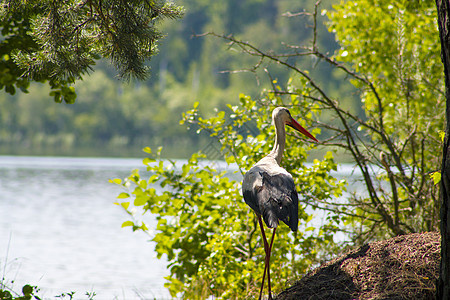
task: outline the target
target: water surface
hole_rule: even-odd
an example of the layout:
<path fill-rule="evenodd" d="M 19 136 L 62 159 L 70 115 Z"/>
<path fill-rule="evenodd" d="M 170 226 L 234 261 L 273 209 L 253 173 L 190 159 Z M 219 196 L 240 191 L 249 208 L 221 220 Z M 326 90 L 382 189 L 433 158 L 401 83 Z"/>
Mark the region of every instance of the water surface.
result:
<path fill-rule="evenodd" d="M 6 283 L 14 286 L 14 290 L 20 291 L 23 284 L 37 285 L 41 290 L 40 295 L 47 299 L 64 292 L 76 291 L 77 299 L 87 299 L 83 296 L 86 291 L 95 291 L 97 295 L 94 299 L 166 299 L 171 297 L 163 285 L 169 272 L 166 268 L 166 261 L 155 258 L 154 244 L 148 241 L 150 237 L 140 232 L 133 233 L 129 228 L 122 229 L 120 224 L 127 219 L 126 214 L 117 206 L 113 204 L 117 195 L 122 191 L 120 187 L 108 182 L 111 178 L 122 178 L 128 175 L 131 170 L 143 166 L 140 159 L 75 158 L 47 157 L 22 157 L 0 156 L 0 272 Z M 150 216 L 146 218 L 150 226 L 155 225 L 154 219 Z"/>

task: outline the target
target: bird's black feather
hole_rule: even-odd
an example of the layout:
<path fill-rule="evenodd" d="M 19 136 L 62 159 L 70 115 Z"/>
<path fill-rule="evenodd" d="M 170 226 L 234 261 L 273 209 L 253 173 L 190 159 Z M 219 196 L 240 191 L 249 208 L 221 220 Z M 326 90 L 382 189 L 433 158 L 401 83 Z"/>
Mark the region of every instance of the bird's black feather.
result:
<path fill-rule="evenodd" d="M 293 178 L 285 174 L 281 174 L 271 175 L 263 171 L 258 173 L 262 178 L 262 185 L 254 187 L 253 190 L 244 190 L 244 198 L 246 202 L 254 211 L 262 216 L 266 224 L 270 228 L 277 227 L 280 220 L 287 224 L 291 230 L 296 231 L 298 227 L 298 196 Z"/>

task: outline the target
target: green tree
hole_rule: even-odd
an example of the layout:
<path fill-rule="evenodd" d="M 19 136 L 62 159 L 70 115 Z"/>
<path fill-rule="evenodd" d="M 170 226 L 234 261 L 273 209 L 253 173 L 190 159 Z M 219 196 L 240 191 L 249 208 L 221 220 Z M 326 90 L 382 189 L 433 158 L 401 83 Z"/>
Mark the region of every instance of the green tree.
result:
<path fill-rule="evenodd" d="M 372 1 L 356 0 L 334 6 L 334 11 L 329 14 L 331 19 L 330 29 L 335 33 L 341 47 L 335 60 L 331 62 L 342 68 L 352 76 L 355 86 L 360 89 L 366 120 L 356 119 L 348 115 L 346 124 L 356 127 L 357 131 L 346 130 L 344 136 L 347 140 L 344 147 L 350 151 L 363 174 L 368 191 L 369 197 L 357 197 L 352 201 L 362 204 L 360 214 L 362 218 L 374 219 L 364 223 L 369 238 L 375 234 L 381 237 L 413 232 L 437 230 L 439 212 L 438 188 L 428 176 L 439 169 L 441 140 L 438 132 L 444 129 L 444 111 L 445 99 L 443 91 L 442 66 L 440 62 L 440 45 L 437 39 L 433 38 L 437 34 L 435 5 L 433 1 Z M 374 164 L 380 168 L 378 173 L 369 170 Z M 389 184 L 383 186 L 383 180 Z"/>
<path fill-rule="evenodd" d="M 2 1 L 0 8 L 0 25 L 2 37 L 0 44 L 0 88 L 14 95 L 16 86 L 25 92 L 30 80 L 49 83 L 56 102 L 74 103 L 76 95 L 74 88 L 69 86 L 88 72 L 100 57 L 108 58 L 117 69 L 121 77 L 144 79 L 148 73 L 145 62 L 157 52 L 157 43 L 161 36 L 157 26 L 163 18 L 179 18 L 182 14 L 182 9 L 171 2 L 159 1 L 106 1 L 98 0 L 80 1 L 76 0 L 66 1 Z"/>

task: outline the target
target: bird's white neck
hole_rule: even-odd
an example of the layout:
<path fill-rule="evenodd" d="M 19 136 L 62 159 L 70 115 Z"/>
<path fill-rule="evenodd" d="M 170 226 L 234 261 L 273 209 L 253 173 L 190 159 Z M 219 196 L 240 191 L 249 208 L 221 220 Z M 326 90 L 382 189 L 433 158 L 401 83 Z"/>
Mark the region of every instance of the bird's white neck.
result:
<path fill-rule="evenodd" d="M 275 127 L 276 131 L 275 142 L 272 150 L 269 154 L 268 156 L 270 156 L 274 158 L 278 164 L 279 165 L 280 165 L 284 150 L 285 146 L 285 123 L 280 120 L 275 119 L 274 122 Z"/>

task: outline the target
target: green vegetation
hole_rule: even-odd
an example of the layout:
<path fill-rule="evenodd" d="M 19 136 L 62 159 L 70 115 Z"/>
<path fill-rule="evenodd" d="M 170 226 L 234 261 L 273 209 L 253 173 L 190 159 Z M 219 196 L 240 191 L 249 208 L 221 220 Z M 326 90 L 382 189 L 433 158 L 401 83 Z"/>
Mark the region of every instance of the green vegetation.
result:
<path fill-rule="evenodd" d="M 0 283 L 0 299 L 3 300 L 28 300 L 35 299 L 39 300 L 40 298 L 36 295 L 34 294 L 38 292 L 38 288 L 31 286 L 27 284 L 22 287 L 22 293 L 21 295 L 17 294 L 13 296 L 14 292 L 11 293 L 3 284 L 4 283 Z"/>
<path fill-rule="evenodd" d="M 104 72 L 99 71 L 92 74 L 89 79 L 76 85 L 78 97 L 77 102 L 73 105 L 53 104 L 49 101 L 47 88 L 42 85 L 33 85 L 29 88 L 30 94 L 19 94 L 14 97 L 3 94 L 0 98 L 0 104 L 3 108 L 0 112 L 0 119 L 3 123 L 0 130 L 1 141 L 0 146 L 1 152 L 5 154 L 77 155 L 104 156 L 110 155 L 119 156 L 138 156 L 142 154 L 141 149 L 145 146 L 156 146 L 160 144 L 166 144 L 169 148 L 176 140 L 176 147 L 186 148 L 194 143 L 190 138 L 195 134 L 186 135 L 186 129 L 178 125 L 177 117 L 168 117 L 172 114 L 181 115 L 181 108 L 170 108 L 166 101 L 153 101 L 148 99 L 152 94 L 150 89 L 144 85 L 138 87 L 117 85 L 117 81 L 106 76 Z"/>
<path fill-rule="evenodd" d="M 22 293 L 20 294 L 11 289 L 5 285 L 0 281 L 0 300 L 30 300 L 32 299 L 39 300 L 43 299 L 39 295 L 39 289 L 38 287 L 27 284 L 22 287 Z M 67 299 L 71 300 L 74 299 L 75 292 L 66 292 L 68 293 L 63 293 L 54 297 L 56 299 Z M 86 292 L 85 295 L 87 300 L 93 300 L 96 295 L 95 292 Z"/>
<path fill-rule="evenodd" d="M 144 163 L 152 175 L 148 178 L 143 178 L 136 169 L 125 181 L 118 179 L 112 181 L 129 189 L 119 195 L 120 205 L 133 217 L 133 207 L 157 215 L 158 224 L 152 240 L 157 243 L 156 250 L 158 257 L 167 256 L 171 273 L 166 286 L 174 297 L 181 292 L 184 298 L 191 299 L 197 298 L 205 299 L 211 296 L 237 300 L 245 295 L 259 295 L 258 285 L 264 269 L 264 250 L 256 218 L 240 196 L 240 180 L 231 179 L 229 174 L 201 161 L 202 154 L 194 154 L 181 168 L 174 163 L 158 159 L 161 149 L 157 154 L 145 159 Z M 217 116 L 206 119 L 199 117 L 197 108 L 185 113 L 184 121 L 193 124 L 219 138 L 228 163 L 236 163 L 242 173 L 271 150 L 274 130 L 270 125 L 271 106 L 256 107 L 256 102 L 242 95 L 241 102 L 242 108 L 231 107 L 231 123 L 227 124 L 225 114 L 222 110 Z M 271 275 L 278 279 L 274 283 L 274 288 L 279 291 L 291 280 L 298 279 L 313 264 L 337 250 L 333 237 L 341 221 L 341 217 L 326 218 L 321 226 L 312 221 L 312 216 L 305 211 L 306 205 L 300 205 L 300 230 L 293 235 L 287 226 L 279 227 L 271 260 L 274 267 Z M 285 153 L 284 164 L 293 175 L 302 198 L 326 200 L 332 195 L 339 197 L 344 189 L 345 181 L 338 181 L 329 175 L 330 170 L 337 170 L 331 153 L 327 153 L 321 161 L 315 160 L 312 165 L 306 165 L 307 150 L 314 147 L 300 141 L 294 136 L 289 136 Z M 263 130 L 255 136 L 245 139 L 239 132 L 239 128 L 249 123 L 254 123 Z M 124 222 L 123 226 L 132 226 L 134 230 L 148 231 L 146 224 L 138 220 Z M 292 102 L 298 104 L 290 111 L 294 115 L 303 114 L 308 108 L 299 104 L 294 97 Z M 272 94 L 264 100 L 267 104 L 281 101 Z M 163 192 L 156 192 L 155 183 L 163 188 Z M 152 154 L 151 149 L 147 148 L 147 153 Z"/>
<path fill-rule="evenodd" d="M 440 168 L 442 142 L 439 131 L 444 130 L 445 113 L 445 104 L 443 68 L 440 56 L 440 44 L 438 38 L 436 7 L 434 1 L 407 2 L 401 1 L 369 1 L 357 0 L 336 6 L 330 14 L 331 20 L 330 29 L 335 33 L 341 47 L 336 59 L 356 72 L 351 75 L 355 85 L 360 91 L 366 119 L 360 120 L 353 118 L 353 124 L 360 132 L 353 131 L 353 137 L 345 136 L 348 141 L 339 145 L 352 153 L 355 162 L 362 171 L 369 197 L 354 197 L 350 200 L 361 207 L 356 213 L 358 217 L 355 228 L 361 221 L 364 226 L 359 230 L 354 231 L 355 237 L 360 240 L 385 238 L 407 233 L 437 230 L 439 221 L 439 190 L 429 176 Z M 370 169 L 374 166 L 380 167 L 379 173 Z M 364 137 L 360 140 L 355 136 Z"/>
<path fill-rule="evenodd" d="M 15 94 L 15 86 L 25 92 L 30 81 L 47 82 L 52 89 L 51 94 L 56 102 L 74 103 L 76 96 L 74 88 L 70 85 L 87 73 L 100 57 L 108 58 L 114 65 L 122 77 L 134 77 L 144 79 L 147 75 L 147 68 L 144 62 L 154 55 L 157 49 L 156 44 L 162 35 L 156 27 L 163 18 L 179 18 L 182 14 L 181 8 L 163 1 L 104 1 L 98 0 L 84 1 L 2 1 L 0 8 L 1 47 L 0 54 L 0 89 L 4 88 L 7 93 Z"/>
<path fill-rule="evenodd" d="M 48 96 L 55 91 L 47 85 L 37 84 L 26 85 L 29 94 L 17 93 L 13 96 L 4 93 L 0 94 L 0 154 L 116 156 L 142 156 L 141 149 L 146 146 L 156 147 L 164 145 L 164 157 L 186 158 L 209 143 L 210 139 L 204 135 L 198 136 L 195 132 L 196 128 L 189 132 L 177 124 L 183 112 L 191 108 L 194 102 L 199 101 L 201 112 L 210 117 L 214 112 L 213 108 L 225 109 L 227 104 L 238 104 L 240 92 L 257 97 L 263 88 L 271 87 L 271 80 L 263 70 L 251 70 L 251 66 L 259 60 L 254 57 L 246 56 L 234 51 L 226 51 L 229 47 L 225 42 L 209 37 L 193 37 L 193 35 L 213 31 L 226 34 L 232 32 L 234 36 L 254 42 L 267 50 L 280 50 L 284 48 L 281 42 L 292 43 L 305 42 L 312 38 L 312 32 L 308 27 L 313 24 L 308 17 L 284 17 L 280 15 L 288 11 L 295 12 L 312 9 L 314 1 L 295 1 L 291 0 L 275 1 L 227 1 L 219 5 L 197 0 L 195 1 L 176 1 L 185 8 L 185 16 L 179 20 L 165 20 L 158 29 L 166 35 L 158 44 L 159 53 L 149 63 L 152 76 L 145 82 L 132 82 L 125 84 L 115 79 L 116 73 L 103 61 L 98 61 L 91 75 L 83 75 L 84 80 L 68 85 L 76 90 L 77 98 L 74 104 L 53 105 L 51 101 L 56 95 Z M 305 66 L 316 65 L 312 71 L 333 89 L 338 87 L 334 80 L 328 81 L 329 68 L 308 58 L 297 62 Z M 336 46 L 330 33 L 321 25 L 319 29 L 321 33 L 318 43 L 329 51 L 333 51 Z M 290 74 L 275 64 L 266 65 L 272 77 L 284 83 Z M 240 74 L 221 72 L 241 70 Z"/>
<path fill-rule="evenodd" d="M 293 235 L 283 225 L 278 232 L 272 256 L 273 277 L 278 279 L 273 289 L 278 292 L 290 282 L 299 278 L 311 267 L 350 244 L 359 244 L 401 234 L 438 229 L 438 189 L 432 180 L 437 181 L 441 142 L 440 131 L 444 126 L 444 95 L 434 1 L 357 0 L 344 2 L 331 8 L 327 3 L 313 5 L 316 1 L 243 1 L 237 0 L 213 3 L 197 0 L 179 2 L 187 9 L 183 21 L 165 23 L 162 30 L 168 34 L 151 66 L 156 76 L 145 82 L 118 86 L 110 69 L 101 62 L 89 79 L 72 85 L 59 86 L 61 93 L 77 91 L 76 104 L 49 104 L 49 88 L 38 84 L 30 86 L 28 96 L 0 94 L 0 145 L 0 153 L 18 153 L 27 148 L 33 153 L 76 154 L 85 149 L 97 155 L 137 155 L 136 151 L 144 147 L 149 156 L 143 160 L 150 174 L 149 178 L 135 171 L 124 180 L 112 180 L 125 188 L 118 203 L 131 216 L 122 226 L 151 233 L 135 212 L 156 214 L 158 224 L 152 236 L 158 257 L 167 256 L 171 273 L 166 285 L 172 294 L 192 298 L 221 297 L 231 299 L 256 296 L 263 269 L 264 252 L 254 215 L 244 203 L 240 194 L 240 180 L 203 163 L 204 154 L 196 153 L 182 166 L 162 158 L 186 157 L 211 143 L 218 148 L 228 164 L 237 165 L 240 174 L 270 150 L 273 134 L 269 116 L 274 106 L 284 105 L 322 140 L 319 146 L 304 145 L 294 134 L 289 136 L 283 164 L 293 175 L 301 197 L 299 233 Z M 329 174 L 338 167 L 332 154 L 335 150 L 346 152 L 362 175 L 367 193 L 355 193 L 341 200 L 346 185 Z M 310 159 L 309 151 L 327 153 L 319 159 Z M 307 206 L 324 219 L 317 225 Z M 15 87 L 28 87 L 27 83 L 16 77 Z M 182 122 L 190 127 L 191 131 L 176 125 L 184 111 Z M 154 154 L 151 150 L 161 145 L 166 147 Z M 14 94 L 13 90 L 5 84 L 5 91 Z M 330 41 L 333 33 L 339 45 Z M 3 61 L 10 63 L 10 57 L 3 56 Z M 162 191 L 158 192 L 154 185 L 160 185 Z M 189 38 L 194 33 L 203 37 Z M 342 240 L 332 238 L 339 233 Z"/>
<path fill-rule="evenodd" d="M 241 174 L 270 150 L 274 135 L 269 116 L 274 106 L 282 105 L 290 107 L 292 114 L 314 128 L 313 133 L 321 134 L 324 149 L 343 149 L 350 154 L 362 175 L 367 193 L 355 193 L 344 199 L 339 198 L 346 187 L 345 183 L 332 177 L 329 172 L 337 167 L 331 151 L 310 166 L 305 164 L 310 148 L 302 144 L 296 136 L 291 135 L 282 164 L 293 174 L 301 198 L 299 234 L 293 235 L 282 225 L 275 241 L 272 265 L 277 266 L 273 274 L 277 281 L 273 289 L 279 292 L 290 282 L 300 278 L 307 269 L 349 245 L 359 244 L 407 233 L 438 229 L 438 190 L 430 176 L 439 166 L 441 140 L 438 132 L 443 129 L 445 98 L 442 91 L 442 75 L 433 2 L 377 1 L 355 0 L 338 5 L 328 12 L 316 8 L 310 16 L 316 25 L 320 14 L 329 14 L 329 29 L 335 32 L 341 47 L 335 57 L 328 56 L 317 42 L 319 34 L 313 27 L 313 41 L 305 46 L 288 46 L 283 53 L 266 50 L 233 36 L 221 36 L 232 48 L 257 59 L 254 66 L 257 70 L 273 63 L 283 66 L 292 79 L 272 80 L 272 86 L 260 96 L 254 97 L 240 95 L 240 104 L 217 110 L 215 115 L 204 117 L 197 106 L 185 113 L 183 121 L 216 139 L 228 164 L 237 164 Z M 157 256 L 167 255 L 171 272 L 166 285 L 172 294 L 187 298 L 212 296 L 233 299 L 256 297 L 263 269 L 264 254 L 254 215 L 243 202 L 240 193 L 240 183 L 210 166 L 201 164 L 202 154 L 194 154 L 188 162 L 178 167 L 173 163 L 166 164 L 147 147 L 150 156 L 143 161 L 151 175 L 145 179 L 136 170 L 125 180 L 116 179 L 112 182 L 123 185 L 126 191 L 119 195 L 120 204 L 131 216 L 122 226 L 132 226 L 133 230 L 149 231 L 136 212 L 157 214 L 158 224 L 151 239 L 157 243 Z M 306 56 L 315 58 L 330 65 L 334 76 L 351 82 L 356 93 L 363 103 L 363 116 L 348 104 L 353 98 L 340 90 L 332 91 L 329 85 L 295 60 Z M 325 216 L 321 224 L 310 224 L 314 216 L 304 209 L 312 206 L 314 213 Z M 157 192 L 154 184 L 160 184 L 162 192 Z M 333 240 L 338 232 L 343 239 Z"/>

